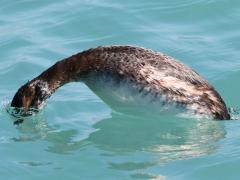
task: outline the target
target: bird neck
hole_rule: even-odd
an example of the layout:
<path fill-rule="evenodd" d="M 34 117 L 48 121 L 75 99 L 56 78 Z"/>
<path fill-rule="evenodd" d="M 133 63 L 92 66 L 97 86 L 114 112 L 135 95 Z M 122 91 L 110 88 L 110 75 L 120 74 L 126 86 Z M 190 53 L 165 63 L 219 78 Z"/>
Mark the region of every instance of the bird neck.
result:
<path fill-rule="evenodd" d="M 58 62 L 38 76 L 32 81 L 41 81 L 46 83 L 48 87 L 50 92 L 52 93 L 57 89 L 63 85 L 70 82 L 78 81 L 86 75 L 93 71 L 95 71 L 103 64 L 102 60 L 100 60 L 92 54 L 83 52 L 62 60 Z"/>

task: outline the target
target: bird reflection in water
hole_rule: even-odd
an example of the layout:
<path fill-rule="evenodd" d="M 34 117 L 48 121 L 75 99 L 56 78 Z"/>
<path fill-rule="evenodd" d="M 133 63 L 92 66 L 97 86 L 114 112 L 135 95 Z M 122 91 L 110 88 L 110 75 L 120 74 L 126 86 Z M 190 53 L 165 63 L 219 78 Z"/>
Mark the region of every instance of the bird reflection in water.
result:
<path fill-rule="evenodd" d="M 61 125 L 48 125 L 47 121 L 41 113 L 34 117 L 29 117 L 29 120 L 25 120 L 23 124 L 16 127 L 21 132 L 21 136 L 13 138 L 16 141 L 30 141 L 45 140 L 50 144 L 46 150 L 54 153 L 63 154 L 70 153 L 75 151 L 93 147 L 98 149 L 100 154 L 107 157 L 118 156 L 128 156 L 132 154 L 150 153 L 155 157 L 153 162 L 145 164 L 151 166 L 156 163 L 159 164 L 167 163 L 171 161 L 195 157 L 201 155 L 212 153 L 217 149 L 219 140 L 225 137 L 225 131 L 222 122 L 205 119 L 193 119 L 178 117 L 168 114 L 143 116 L 129 115 L 112 112 L 111 117 L 99 121 L 84 130 L 81 126 L 74 128 L 62 128 Z M 120 169 L 124 169 L 124 163 L 109 162 L 110 167 Z M 132 163 L 127 161 L 125 165 L 127 166 Z M 79 120 L 79 124 L 81 124 L 81 120 Z"/>

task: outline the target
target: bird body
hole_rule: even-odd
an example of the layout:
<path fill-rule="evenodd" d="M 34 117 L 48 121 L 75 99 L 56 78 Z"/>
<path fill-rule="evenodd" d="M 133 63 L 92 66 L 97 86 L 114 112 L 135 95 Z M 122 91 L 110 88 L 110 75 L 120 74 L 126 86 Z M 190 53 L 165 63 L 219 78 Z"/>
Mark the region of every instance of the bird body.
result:
<path fill-rule="evenodd" d="M 11 104 L 13 107 L 36 108 L 42 107 L 46 99 L 50 97 L 53 92 L 61 86 L 67 83 L 75 81 L 82 81 L 108 104 L 112 96 L 107 96 L 108 92 L 104 93 L 111 86 L 111 94 L 121 94 L 121 90 L 126 84 L 131 88 L 131 92 L 140 98 L 147 96 L 150 102 L 154 102 L 158 101 L 162 104 L 166 104 L 180 107 L 193 114 L 205 116 L 217 119 L 229 119 L 230 117 L 225 104 L 221 97 L 215 89 L 197 73 L 189 67 L 171 57 L 158 52 L 143 48 L 131 46 L 98 46 L 100 47 L 90 49 L 74 55 L 58 62 L 38 76 L 21 87 L 15 95 Z M 122 102 L 125 102 L 122 95 Z"/>

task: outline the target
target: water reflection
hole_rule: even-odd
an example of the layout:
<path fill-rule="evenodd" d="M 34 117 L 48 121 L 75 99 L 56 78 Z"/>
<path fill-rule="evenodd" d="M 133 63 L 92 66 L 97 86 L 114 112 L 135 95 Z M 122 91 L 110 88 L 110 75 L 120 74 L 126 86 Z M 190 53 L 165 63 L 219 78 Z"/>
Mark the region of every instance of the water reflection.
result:
<path fill-rule="evenodd" d="M 204 154 L 212 153 L 216 150 L 217 146 L 216 142 L 225 136 L 224 128 L 220 122 L 209 120 L 179 118 L 169 115 L 158 117 L 131 117 L 117 114 L 113 114 L 112 118 L 106 119 L 97 123 L 94 127 L 100 130 L 90 134 L 87 140 L 98 146 L 99 148 L 112 153 L 135 152 L 137 151 L 152 152 L 157 156 L 159 162 L 164 163 L 173 160 L 188 158 Z"/>
<path fill-rule="evenodd" d="M 92 146 L 97 147 L 101 152 L 104 151 L 103 156 L 119 156 L 138 152 L 143 153 L 150 153 L 154 154 L 156 162 L 145 162 L 132 167 L 133 169 L 138 166 L 151 166 L 155 163 L 166 163 L 170 161 L 194 157 L 197 156 L 214 152 L 218 146 L 217 142 L 225 136 L 225 132 L 222 123 L 218 121 L 199 119 L 189 119 L 177 117 L 167 114 L 159 116 L 155 115 L 145 117 L 145 116 L 138 117 L 140 116 L 127 115 L 116 113 L 112 113 L 112 117 L 100 121 L 93 125 L 94 129 L 90 131 L 87 137 L 81 138 L 82 129 L 77 127 L 69 129 L 64 129 L 59 126 L 49 126 L 43 115 L 33 117 L 34 119 L 28 119 L 21 125 L 17 127 L 22 134 L 18 137 L 14 138 L 15 141 L 33 141 L 41 139 L 51 143 L 46 150 L 54 153 L 63 154 L 69 153 Z M 110 168 L 119 169 L 128 169 L 133 162 L 125 162 L 121 163 L 109 163 Z"/>
<path fill-rule="evenodd" d="M 44 118 L 43 114 L 32 117 L 25 118 L 23 123 L 17 126 L 17 128 L 21 133 L 18 137 L 14 137 L 13 140 L 17 142 L 24 142 L 29 141 L 44 140 L 50 143 L 50 144 L 46 150 L 50 152 L 56 153 L 59 154 L 67 154 L 77 150 L 84 147 L 85 142 L 81 140 L 79 141 L 74 141 L 74 137 L 76 137 L 79 133 L 80 132 L 76 129 L 63 129 L 62 130 L 60 126 L 49 126 L 47 122 L 46 118 Z"/>

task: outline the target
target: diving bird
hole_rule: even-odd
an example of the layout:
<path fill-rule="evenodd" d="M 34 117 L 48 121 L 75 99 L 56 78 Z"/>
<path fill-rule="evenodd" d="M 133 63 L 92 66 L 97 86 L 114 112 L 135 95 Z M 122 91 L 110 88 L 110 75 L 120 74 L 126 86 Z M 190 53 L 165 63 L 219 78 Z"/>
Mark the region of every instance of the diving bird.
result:
<path fill-rule="evenodd" d="M 100 46 L 79 53 L 58 62 L 21 87 L 19 89 L 13 98 L 11 104 L 12 107 L 21 108 L 26 112 L 31 108 L 38 109 L 42 108 L 48 98 L 60 87 L 67 83 L 77 81 L 83 82 L 98 95 L 102 100 L 108 104 L 111 100 L 112 95 L 120 89 L 127 83 L 134 95 L 138 93 L 140 98 L 147 96 L 150 102 L 160 101 L 163 106 L 159 106 L 160 109 L 166 104 L 174 106 L 192 114 L 221 120 L 230 118 L 228 110 L 223 100 L 217 91 L 204 79 L 192 69 L 174 58 L 152 50 L 140 47 L 128 46 Z M 102 91 L 113 88 L 112 93 L 105 92 L 105 95 Z"/>

